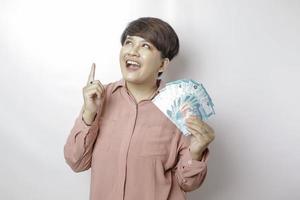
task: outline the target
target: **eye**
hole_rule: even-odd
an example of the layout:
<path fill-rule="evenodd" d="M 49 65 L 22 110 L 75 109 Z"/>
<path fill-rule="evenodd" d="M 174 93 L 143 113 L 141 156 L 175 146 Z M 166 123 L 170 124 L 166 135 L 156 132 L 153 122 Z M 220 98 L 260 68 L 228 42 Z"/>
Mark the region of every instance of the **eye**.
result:
<path fill-rule="evenodd" d="M 150 49 L 150 45 L 146 44 L 141 45 L 146 48 Z"/>
<path fill-rule="evenodd" d="M 132 44 L 132 42 L 128 40 L 127 39 L 124 43 L 125 45 L 130 44 Z"/>

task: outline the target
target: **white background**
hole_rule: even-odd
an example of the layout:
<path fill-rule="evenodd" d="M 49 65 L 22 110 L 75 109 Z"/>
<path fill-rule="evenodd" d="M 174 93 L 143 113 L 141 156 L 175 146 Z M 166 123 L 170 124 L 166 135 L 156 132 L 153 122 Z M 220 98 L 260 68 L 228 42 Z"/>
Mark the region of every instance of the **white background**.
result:
<path fill-rule="evenodd" d="M 216 138 L 210 146 L 211 153 L 209 158 L 207 178 L 201 187 L 188 195 L 191 200 L 280 200 L 284 199 L 295 200 L 300 199 L 300 127 L 299 91 L 300 77 L 300 2 L 296 0 L 178 0 L 94 1 L 54 0 L 50 1 L 32 0 L 23 1 L 11 0 L 0 0 L 0 87 L 1 97 L 0 111 L 1 115 L 0 138 L 0 200 L 59 200 L 68 199 L 77 200 L 88 199 L 89 192 L 90 170 L 82 173 L 74 173 L 64 161 L 63 146 L 83 103 L 82 90 L 87 80 L 92 61 L 96 63 L 96 78 L 103 83 L 119 80 L 121 76 L 118 58 L 120 47 L 120 36 L 128 22 L 142 16 L 152 16 L 161 18 L 171 24 L 178 34 L 181 44 L 180 54 L 172 62 L 164 76 L 166 81 L 182 78 L 193 78 L 203 83 L 212 98 L 215 105 L 216 114 L 207 122 L 215 129 Z"/>

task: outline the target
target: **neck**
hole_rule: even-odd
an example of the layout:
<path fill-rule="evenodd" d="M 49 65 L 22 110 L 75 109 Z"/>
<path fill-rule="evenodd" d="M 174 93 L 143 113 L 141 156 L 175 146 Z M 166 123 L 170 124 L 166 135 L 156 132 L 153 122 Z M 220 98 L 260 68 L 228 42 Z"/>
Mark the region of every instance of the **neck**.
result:
<path fill-rule="evenodd" d="M 125 81 L 126 85 L 127 88 L 130 92 L 135 98 L 137 102 L 144 99 L 149 99 L 154 93 L 157 89 L 156 79 L 154 82 L 142 84 L 130 83 L 132 82 Z"/>

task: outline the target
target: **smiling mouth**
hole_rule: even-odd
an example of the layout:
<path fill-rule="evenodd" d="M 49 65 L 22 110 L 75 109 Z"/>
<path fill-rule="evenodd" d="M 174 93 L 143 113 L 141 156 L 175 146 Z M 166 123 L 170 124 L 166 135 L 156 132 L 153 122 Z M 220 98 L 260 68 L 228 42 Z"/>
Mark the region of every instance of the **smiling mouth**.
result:
<path fill-rule="evenodd" d="M 140 63 L 137 62 L 132 60 L 127 60 L 126 63 L 126 67 L 129 69 L 136 70 L 140 68 L 141 67 Z"/>

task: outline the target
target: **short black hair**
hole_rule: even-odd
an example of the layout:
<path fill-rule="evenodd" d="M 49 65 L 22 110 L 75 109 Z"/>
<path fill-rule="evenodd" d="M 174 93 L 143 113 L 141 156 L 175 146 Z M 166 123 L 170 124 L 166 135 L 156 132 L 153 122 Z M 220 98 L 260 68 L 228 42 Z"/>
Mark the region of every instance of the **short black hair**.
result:
<path fill-rule="evenodd" d="M 167 58 L 171 61 L 179 52 L 179 40 L 177 35 L 173 28 L 166 22 L 158 18 L 152 17 L 141 17 L 129 23 L 126 28 L 123 32 L 121 36 L 121 44 L 123 45 L 125 40 L 128 35 L 133 36 L 139 36 L 152 43 L 161 53 L 162 58 Z"/>

